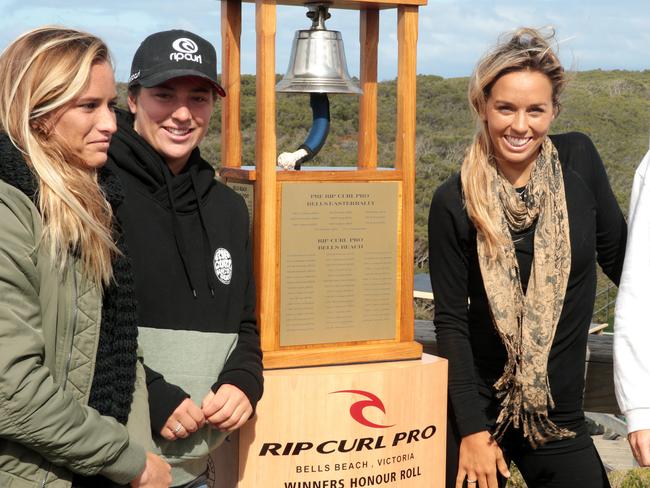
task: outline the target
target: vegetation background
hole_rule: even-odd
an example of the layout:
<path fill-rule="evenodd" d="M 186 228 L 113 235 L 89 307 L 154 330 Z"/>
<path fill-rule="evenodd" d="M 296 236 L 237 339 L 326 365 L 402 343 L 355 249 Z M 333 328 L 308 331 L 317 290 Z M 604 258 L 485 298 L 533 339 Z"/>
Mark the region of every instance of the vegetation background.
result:
<path fill-rule="evenodd" d="M 563 109 L 552 128 L 552 132 L 580 131 L 590 136 L 598 149 L 605 164 L 613 190 L 625 215 L 629 205 L 629 195 L 635 169 L 648 148 L 650 141 L 650 71 L 598 71 L 574 73 L 562 100 Z M 468 108 L 466 93 L 468 78 L 444 79 L 438 76 L 420 75 L 417 79 L 416 197 L 415 208 L 415 258 L 416 272 L 428 272 L 427 219 L 432 194 L 444 180 L 459 169 L 466 149 L 472 138 L 475 126 Z M 312 164 L 329 166 L 357 164 L 358 97 L 349 95 L 330 95 L 331 131 L 325 146 Z M 294 150 L 303 142 L 311 126 L 311 114 L 308 95 L 277 94 L 277 152 Z M 379 82 L 378 95 L 378 156 L 380 166 L 393 166 L 395 154 L 396 81 Z M 242 80 L 241 121 L 243 140 L 243 164 L 254 164 L 255 116 L 255 77 L 245 75 Z M 602 273 L 599 278 L 595 321 L 613 323 L 613 309 L 610 305 L 616 293 Z M 209 134 L 202 145 L 202 151 L 207 160 L 218 166 L 220 158 L 220 105 L 218 103 Z M 416 304 L 416 316 L 423 319 L 431 317 L 430 305 L 423 300 Z"/>
<path fill-rule="evenodd" d="M 650 141 L 650 71 L 596 71 L 574 73 L 562 100 L 563 109 L 552 128 L 552 133 L 579 131 L 591 136 L 605 164 L 612 187 L 622 209 L 626 215 L 634 170 L 648 149 Z M 459 169 L 466 149 L 472 138 L 475 127 L 468 106 L 466 94 L 468 78 L 445 78 L 421 74 L 417 79 L 416 197 L 415 208 L 415 272 L 427 272 L 428 260 L 427 231 L 428 210 L 433 192 L 448 177 Z M 326 144 L 311 165 L 338 166 L 356 166 L 358 117 L 358 97 L 351 95 L 330 95 L 331 129 Z M 304 141 L 311 126 L 311 114 L 308 95 L 280 94 L 276 97 L 277 152 L 293 151 Z M 395 154 L 396 81 L 379 82 L 378 93 L 378 157 L 380 166 L 393 166 Z M 255 135 L 255 76 L 243 75 L 241 91 L 241 121 L 244 165 L 254 165 Z M 221 142 L 220 125 L 221 104 L 217 102 L 208 135 L 201 146 L 203 156 L 215 166 L 219 167 Z M 615 290 L 607 291 L 608 279 L 599 274 L 597 310 L 601 309 L 594 321 L 613 323 L 613 308 L 605 306 L 615 298 Z M 417 318 L 430 318 L 432 312 L 426 302 L 416 304 Z M 119 84 L 123 107 L 126 88 L 124 84 Z"/>
<path fill-rule="evenodd" d="M 563 108 L 551 132 L 581 131 L 590 136 L 598 149 L 605 164 L 614 192 L 626 213 L 634 170 L 649 147 L 650 137 L 650 69 L 642 72 L 610 71 L 595 71 L 575 73 L 562 99 Z M 459 170 L 465 151 L 474 133 L 474 124 L 467 103 L 467 78 L 444 79 L 436 76 L 422 75 L 417 77 L 416 203 L 415 248 L 417 268 L 425 268 L 427 261 L 427 228 L 428 209 L 433 192 L 448 176 Z M 358 97 L 349 95 L 330 95 L 331 129 L 327 142 L 315 160 L 307 164 L 332 166 L 357 164 Z M 277 94 L 277 152 L 294 150 L 303 142 L 311 126 L 311 114 L 308 95 Z M 393 166 L 395 154 L 396 81 L 379 82 L 378 95 L 378 141 L 380 166 Z M 242 80 L 241 118 L 244 164 L 254 164 L 255 110 L 255 80 L 253 76 L 244 76 Z M 218 166 L 220 151 L 220 106 L 218 103 L 210 131 L 202 146 L 204 157 Z"/>
<path fill-rule="evenodd" d="M 552 129 L 552 133 L 579 131 L 589 135 L 598 149 L 603 160 L 614 192 L 625 215 L 629 204 L 629 196 L 635 169 L 650 145 L 650 70 L 639 72 L 599 70 L 575 73 L 562 99 L 563 108 Z M 417 77 L 417 102 L 415 256 L 416 272 L 428 272 L 427 220 L 430 201 L 434 190 L 453 173 L 459 170 L 465 151 L 474 133 L 474 124 L 466 100 L 467 78 L 444 79 L 436 76 L 423 75 Z M 358 97 L 348 95 L 330 95 L 331 131 L 325 146 L 315 160 L 307 164 L 330 166 L 356 166 L 357 149 Z M 277 152 L 295 150 L 304 140 L 311 126 L 311 114 L 308 95 L 277 94 Z M 385 81 L 378 85 L 378 141 L 380 166 L 393 166 L 395 154 L 396 81 Z M 254 165 L 255 131 L 255 77 L 242 76 L 241 122 L 243 141 L 243 165 Z M 220 103 L 217 104 L 208 135 L 201 146 L 203 156 L 217 168 L 220 160 Z M 637 470 L 611 473 L 612 487 L 617 488 L 650 487 L 650 470 Z M 603 308 L 597 321 L 613 323 L 613 309 L 605 306 L 616 295 L 614 291 L 599 294 L 596 309 Z M 417 318 L 431 318 L 431 305 L 421 301 L 416 308 Z M 520 475 L 515 471 L 510 487 L 525 487 Z M 599 278 L 599 290 L 608 289 L 608 279 L 601 274 Z M 121 83 L 120 91 L 123 107 L 126 87 Z"/>
<path fill-rule="evenodd" d="M 590 136 L 598 149 L 605 164 L 614 191 L 623 209 L 626 213 L 634 170 L 649 147 L 650 137 L 650 71 L 597 71 L 575 73 L 562 99 L 562 111 L 552 127 L 552 132 L 580 131 Z M 471 141 L 475 127 L 468 107 L 466 95 L 468 78 L 445 78 L 421 74 L 417 79 L 416 201 L 416 222 L 415 229 L 416 265 L 423 270 L 427 261 L 427 216 L 431 197 L 437 186 L 460 167 L 465 149 Z M 357 164 L 358 97 L 350 95 L 330 95 L 331 129 L 327 142 L 316 159 L 308 164 L 332 166 L 348 166 Z M 294 150 L 303 142 L 311 126 L 311 114 L 308 95 L 277 94 L 277 152 Z M 380 166 L 393 166 L 395 153 L 396 81 L 379 82 L 378 95 L 378 141 Z M 243 164 L 254 164 L 255 110 L 255 77 L 245 74 L 242 78 L 241 121 L 243 141 Z M 217 168 L 220 160 L 220 103 L 217 103 L 208 135 L 201 146 L 203 156 Z M 120 91 L 124 107 L 125 86 L 121 83 Z"/>

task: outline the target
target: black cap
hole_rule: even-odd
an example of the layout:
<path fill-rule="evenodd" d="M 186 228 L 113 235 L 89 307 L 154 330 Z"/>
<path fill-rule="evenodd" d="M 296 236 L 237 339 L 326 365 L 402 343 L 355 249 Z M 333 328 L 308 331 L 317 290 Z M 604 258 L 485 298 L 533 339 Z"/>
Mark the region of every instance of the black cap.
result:
<path fill-rule="evenodd" d="M 215 49 L 211 43 L 199 36 L 191 32 L 183 30 L 171 30 L 152 34 L 143 41 L 135 53 L 128 82 L 129 87 L 139 85 L 148 88 L 158 85 L 170 79 L 183 76 L 196 76 L 207 79 L 215 88 L 220 97 L 225 97 L 225 91 L 217 81 L 217 59 Z"/>

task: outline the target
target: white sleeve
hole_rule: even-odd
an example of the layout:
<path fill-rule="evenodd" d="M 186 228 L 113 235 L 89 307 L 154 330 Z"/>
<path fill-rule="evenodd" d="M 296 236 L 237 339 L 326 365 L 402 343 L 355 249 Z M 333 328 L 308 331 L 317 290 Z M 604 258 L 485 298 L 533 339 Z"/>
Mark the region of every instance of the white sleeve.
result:
<path fill-rule="evenodd" d="M 614 375 L 616 394 L 620 408 L 627 418 L 628 432 L 650 429 L 650 180 L 650 152 L 648 152 L 636 171 L 633 184 L 628 221 L 628 238 L 625 258 L 616 305 L 614 344 Z"/>

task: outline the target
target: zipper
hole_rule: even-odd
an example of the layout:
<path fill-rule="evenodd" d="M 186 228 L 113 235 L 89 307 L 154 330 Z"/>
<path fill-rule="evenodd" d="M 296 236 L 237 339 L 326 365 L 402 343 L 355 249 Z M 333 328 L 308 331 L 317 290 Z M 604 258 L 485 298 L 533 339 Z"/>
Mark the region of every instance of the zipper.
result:
<path fill-rule="evenodd" d="M 73 310 L 71 322 L 72 322 L 72 328 L 71 339 L 69 345 L 68 355 L 64 370 L 64 375 L 62 385 L 62 391 L 66 390 L 68 376 L 71 363 L 74 341 L 74 337 L 76 330 L 78 311 L 77 298 L 78 300 L 76 268 L 72 264 L 73 285 L 72 298 Z M 41 488 L 45 487 L 49 475 L 53 464 L 50 462 L 47 469 L 41 484 Z"/>
<path fill-rule="evenodd" d="M 72 326 L 72 331 L 69 350 L 68 351 L 68 355 L 64 371 L 64 375 L 62 385 L 62 389 L 65 391 L 67 385 L 67 381 L 71 362 L 74 341 L 74 337 L 76 330 L 78 311 L 77 298 L 78 300 L 77 289 L 77 280 L 76 271 L 73 265 L 72 269 L 73 279 L 73 292 L 72 301 L 73 305 Z"/>

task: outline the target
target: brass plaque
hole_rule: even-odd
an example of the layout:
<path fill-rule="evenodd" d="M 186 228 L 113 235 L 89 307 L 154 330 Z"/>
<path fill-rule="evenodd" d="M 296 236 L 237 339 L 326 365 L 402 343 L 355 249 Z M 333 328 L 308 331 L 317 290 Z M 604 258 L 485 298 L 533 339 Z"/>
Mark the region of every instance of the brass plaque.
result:
<path fill-rule="evenodd" d="M 251 183 L 245 183 L 234 181 L 227 181 L 226 185 L 243 197 L 247 206 L 249 215 L 249 232 L 252 232 L 253 221 L 254 203 L 254 185 Z"/>
<path fill-rule="evenodd" d="M 317 183 L 287 182 L 282 185 L 281 240 L 280 345 L 285 346 L 390 339 L 396 338 L 397 318 L 397 279 L 400 182 L 332 183 Z"/>

